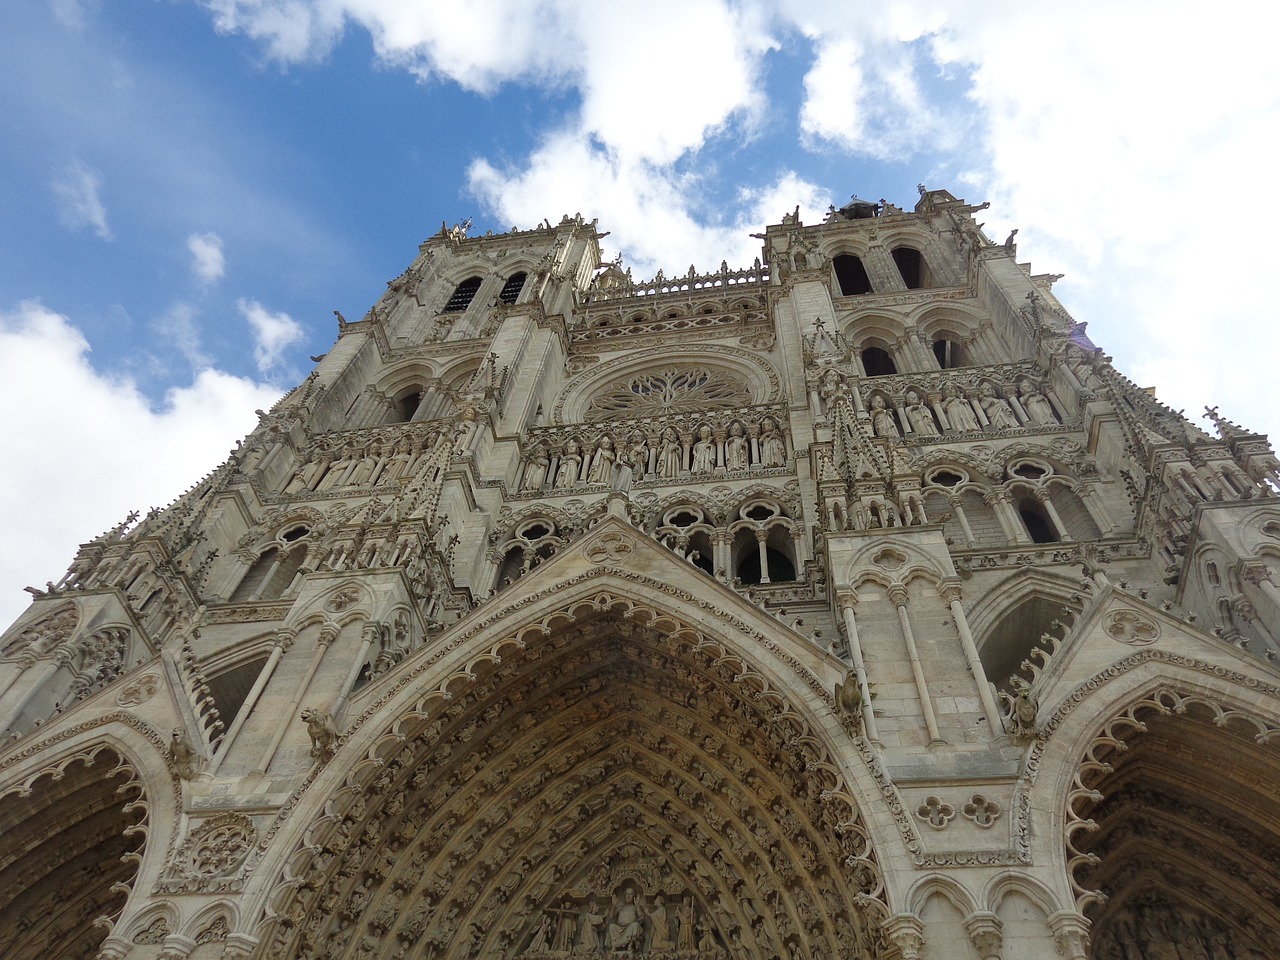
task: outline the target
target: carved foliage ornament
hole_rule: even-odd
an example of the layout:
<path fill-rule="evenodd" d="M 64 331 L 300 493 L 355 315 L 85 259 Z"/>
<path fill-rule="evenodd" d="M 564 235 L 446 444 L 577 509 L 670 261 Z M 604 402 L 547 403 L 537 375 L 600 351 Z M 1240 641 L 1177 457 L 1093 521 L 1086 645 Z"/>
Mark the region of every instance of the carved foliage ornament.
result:
<path fill-rule="evenodd" d="M 638 417 L 734 408 L 751 404 L 752 400 L 747 385 L 705 367 L 679 368 L 672 367 L 662 371 L 641 373 L 612 383 L 593 397 L 585 415 L 588 420 L 599 420 L 621 415 Z"/>

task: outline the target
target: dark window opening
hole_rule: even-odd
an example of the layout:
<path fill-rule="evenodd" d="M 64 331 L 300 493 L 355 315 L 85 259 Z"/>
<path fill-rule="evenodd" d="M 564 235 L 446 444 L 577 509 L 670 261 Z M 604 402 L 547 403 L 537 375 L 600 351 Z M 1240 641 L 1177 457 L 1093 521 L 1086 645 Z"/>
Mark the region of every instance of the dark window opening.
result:
<path fill-rule="evenodd" d="M 1019 465 L 1012 471 L 1015 475 L 1032 480 L 1037 480 L 1046 475 L 1046 469 L 1029 463 L 1024 463 Z"/>
<path fill-rule="evenodd" d="M 1026 527 L 1029 535 L 1034 543 L 1043 544 L 1058 542 L 1059 538 L 1048 518 L 1038 504 L 1024 503 L 1019 508 L 1018 512 Z"/>
<path fill-rule="evenodd" d="M 879 347 L 868 347 L 862 351 L 861 356 L 863 367 L 867 376 L 880 376 L 893 375 L 897 373 L 896 367 L 890 354 L 885 350 Z"/>
<path fill-rule="evenodd" d="M 898 269 L 904 283 L 909 289 L 917 289 L 925 286 L 925 273 L 923 256 L 919 251 L 909 247 L 900 247 L 892 251 L 892 257 Z"/>
<path fill-rule="evenodd" d="M 956 473 L 944 470 L 936 473 L 932 476 L 931 481 L 936 484 L 951 487 L 955 486 L 962 482 L 963 477 Z"/>
<path fill-rule="evenodd" d="M 769 583 L 794 582 L 796 578 L 794 564 L 784 553 L 772 547 L 766 547 L 765 551 L 768 567 Z M 763 582 L 760 556 L 758 548 L 746 550 L 736 572 L 737 578 L 745 585 L 757 585 Z"/>
<path fill-rule="evenodd" d="M 229 726 L 239 713 L 260 673 L 267 661 L 267 657 L 261 657 L 230 669 L 214 677 L 209 680 L 209 691 L 225 725 Z"/>
<path fill-rule="evenodd" d="M 872 292 L 871 284 L 863 263 L 859 257 L 846 254 L 835 256 L 833 263 L 841 294 L 847 296 L 864 294 Z"/>
<path fill-rule="evenodd" d="M 511 305 L 516 303 L 525 282 L 527 274 L 523 272 L 517 272 L 507 279 L 499 295 L 500 301 L 505 304 Z"/>
<path fill-rule="evenodd" d="M 445 306 L 443 312 L 458 312 L 466 310 L 477 292 L 482 282 L 482 277 L 471 277 L 461 282 L 453 292 Z"/>
<path fill-rule="evenodd" d="M 946 339 L 940 339 L 933 342 L 932 349 L 941 369 L 950 369 L 963 366 L 967 363 L 961 343 Z"/>
<path fill-rule="evenodd" d="M 287 542 L 293 542 L 302 538 L 309 532 L 307 527 L 303 526 L 299 526 L 288 531 L 281 535 L 281 539 Z"/>
<path fill-rule="evenodd" d="M 415 415 L 421 402 L 422 395 L 419 390 L 415 389 L 396 400 L 394 407 L 395 422 L 409 422 Z"/>

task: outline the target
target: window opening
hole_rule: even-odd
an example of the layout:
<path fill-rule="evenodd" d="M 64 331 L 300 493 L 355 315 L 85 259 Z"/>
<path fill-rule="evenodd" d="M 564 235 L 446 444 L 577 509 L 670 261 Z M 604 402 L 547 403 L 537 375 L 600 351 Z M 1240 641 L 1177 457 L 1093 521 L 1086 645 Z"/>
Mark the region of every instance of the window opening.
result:
<path fill-rule="evenodd" d="M 447 302 L 442 312 L 458 312 L 466 310 L 480 287 L 483 278 L 476 276 L 464 280 L 457 286 Z"/>
<path fill-rule="evenodd" d="M 1048 518 L 1038 504 L 1023 503 L 1018 510 L 1020 516 L 1032 541 L 1038 544 L 1044 544 L 1058 542 L 1059 538 Z"/>
<path fill-rule="evenodd" d="M 509 305 L 515 304 L 521 292 L 527 276 L 526 272 L 518 272 L 509 277 L 506 281 L 498 297 L 502 303 Z"/>
<path fill-rule="evenodd" d="M 932 343 L 932 349 L 941 369 L 951 369 L 964 366 L 967 362 L 963 354 L 962 346 L 957 342 L 947 339 L 938 339 Z"/>
<path fill-rule="evenodd" d="M 859 257 L 847 254 L 840 254 L 833 259 L 833 263 L 837 280 L 841 294 L 847 296 L 864 294 L 872 292 L 872 287 L 863 262 Z"/>
<path fill-rule="evenodd" d="M 900 247 L 893 250 L 891 255 L 898 269 L 904 283 L 909 289 L 917 289 L 924 286 L 924 263 L 922 255 L 919 251 L 909 247 Z"/>
<path fill-rule="evenodd" d="M 896 367 L 890 354 L 882 348 L 873 346 L 865 349 L 861 352 L 862 364 L 867 376 L 880 376 L 893 375 L 897 373 Z"/>

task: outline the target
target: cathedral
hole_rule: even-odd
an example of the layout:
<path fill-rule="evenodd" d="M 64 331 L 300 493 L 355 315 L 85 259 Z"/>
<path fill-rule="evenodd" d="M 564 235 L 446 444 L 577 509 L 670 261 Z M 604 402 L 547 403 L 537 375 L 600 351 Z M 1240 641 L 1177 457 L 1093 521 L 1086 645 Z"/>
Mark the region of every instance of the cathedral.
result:
<path fill-rule="evenodd" d="M 1193 422 L 1126 378 L 1053 296 L 1054 275 L 1037 274 L 974 221 L 980 207 L 922 185 L 913 208 L 855 200 L 811 225 L 794 212 L 764 230 L 755 263 L 641 280 L 601 255 L 602 230 L 581 215 L 499 235 L 443 226 L 359 321 L 338 316 L 334 345 L 221 465 L 165 508 L 130 517 L 88 542 L 0 639 L 0 955 L 9 960 L 554 960 L 570 957 L 694 960 L 1269 960 L 1280 955 L 1280 466 L 1267 441 L 1212 410 Z"/>

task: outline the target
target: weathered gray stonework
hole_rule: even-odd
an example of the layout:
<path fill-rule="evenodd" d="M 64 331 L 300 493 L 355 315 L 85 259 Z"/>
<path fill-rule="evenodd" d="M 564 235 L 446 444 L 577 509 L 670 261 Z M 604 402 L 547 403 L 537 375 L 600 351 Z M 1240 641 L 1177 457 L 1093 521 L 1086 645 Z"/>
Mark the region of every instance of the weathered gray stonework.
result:
<path fill-rule="evenodd" d="M 1272 958 L 1280 916 L 1280 672 L 1280 518 L 1276 459 L 1268 443 L 1209 410 L 1210 435 L 1122 377 L 1009 245 L 986 240 L 964 201 L 924 187 L 914 211 L 854 204 L 810 226 L 791 216 L 768 228 L 755 265 L 639 282 L 601 257 L 596 224 L 578 219 L 492 237 L 442 229 L 360 321 L 338 320 L 338 339 L 305 382 L 278 403 L 229 460 L 166 509 L 130 518 L 82 547 L 69 568 L 0 639 L 0 956 L 16 958 L 471 960 L 613 955 L 678 960 Z"/>

